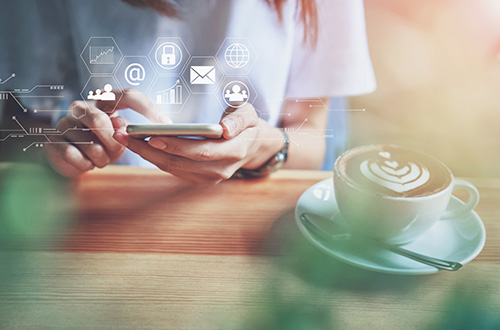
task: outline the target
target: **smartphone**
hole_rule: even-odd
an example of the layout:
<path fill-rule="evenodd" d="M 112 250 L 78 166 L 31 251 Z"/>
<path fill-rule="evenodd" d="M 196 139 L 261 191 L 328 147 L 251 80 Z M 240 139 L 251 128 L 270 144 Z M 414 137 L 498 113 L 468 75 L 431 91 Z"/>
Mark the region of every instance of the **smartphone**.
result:
<path fill-rule="evenodd" d="M 186 124 L 175 123 L 173 124 L 129 124 L 126 128 L 127 133 L 131 136 L 141 138 L 156 136 L 174 136 L 201 137 L 205 138 L 218 139 L 222 137 L 223 129 L 221 125 L 217 124 Z"/>

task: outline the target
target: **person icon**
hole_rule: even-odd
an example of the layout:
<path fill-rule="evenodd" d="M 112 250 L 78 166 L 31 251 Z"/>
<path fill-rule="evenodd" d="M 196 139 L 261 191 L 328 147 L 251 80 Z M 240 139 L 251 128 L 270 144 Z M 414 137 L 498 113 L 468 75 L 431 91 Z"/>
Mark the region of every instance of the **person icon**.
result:
<path fill-rule="evenodd" d="M 112 91 L 112 85 L 110 84 L 106 84 L 104 87 L 104 93 L 102 93 L 100 100 L 105 101 L 114 101 L 116 100 L 116 96 Z"/>
<path fill-rule="evenodd" d="M 234 84 L 232 88 L 232 94 L 229 89 L 227 89 L 225 94 L 225 98 L 227 98 L 229 102 L 241 102 L 246 101 L 244 100 L 248 98 L 247 91 L 245 90 L 241 91 L 241 86 L 237 84 Z"/>
<path fill-rule="evenodd" d="M 93 91 L 89 91 L 87 98 L 89 100 L 94 100 L 95 98 L 94 93 Z"/>
<path fill-rule="evenodd" d="M 101 90 L 99 89 L 97 89 L 93 98 L 93 100 L 101 100 Z"/>

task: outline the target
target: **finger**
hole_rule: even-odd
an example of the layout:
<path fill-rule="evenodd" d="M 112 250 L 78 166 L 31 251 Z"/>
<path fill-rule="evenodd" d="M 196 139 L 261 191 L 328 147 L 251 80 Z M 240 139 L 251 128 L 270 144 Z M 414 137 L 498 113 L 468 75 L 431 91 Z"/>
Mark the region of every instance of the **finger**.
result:
<path fill-rule="evenodd" d="M 113 152 L 107 150 L 96 136 L 90 129 L 79 126 L 75 126 L 67 129 L 64 138 L 76 147 L 97 167 L 102 168 L 118 158 L 124 152 L 124 147 L 118 144 L 120 148 Z"/>
<path fill-rule="evenodd" d="M 107 102 L 99 101 L 96 104 L 97 107 L 105 111 L 126 109 L 131 109 L 141 114 L 153 122 L 158 123 L 172 123 L 172 120 L 153 102 L 143 94 L 136 90 L 132 89 L 128 89 L 124 91 L 122 98 L 113 102 L 105 101 Z M 117 91 L 115 92 L 121 93 L 121 91 Z"/>
<path fill-rule="evenodd" d="M 132 138 L 120 131 L 119 131 L 114 134 L 115 139 L 124 145 L 133 152 L 138 154 L 144 159 L 152 163 L 162 170 L 174 174 L 182 172 L 196 173 L 204 175 L 208 178 L 222 180 L 230 178 L 236 169 L 236 165 L 231 161 L 226 160 L 213 162 L 199 162 L 183 157 L 169 154 L 148 145 L 148 142 Z"/>
<path fill-rule="evenodd" d="M 252 105 L 247 103 L 241 107 L 236 109 L 231 109 L 221 118 L 220 124 L 223 128 L 223 136 L 225 139 L 229 139 L 233 138 L 238 135 L 244 130 L 250 127 L 256 126 L 259 119 Z"/>
<path fill-rule="evenodd" d="M 86 132 L 71 131 L 67 134 L 66 138 L 69 142 L 73 144 L 97 167 L 102 168 L 111 163 L 112 159 L 110 158 L 115 154 L 108 153 L 104 147 L 100 143 L 96 138 L 92 139 L 85 135 Z M 122 149 L 124 148 L 122 145 Z"/>
<path fill-rule="evenodd" d="M 240 161 L 246 158 L 246 150 L 233 140 L 197 140 L 172 137 L 152 137 L 148 143 L 151 146 L 167 153 L 185 157 L 195 161 L 201 162 L 225 160 Z"/>
<path fill-rule="evenodd" d="M 147 142 L 133 138 L 128 135 L 123 133 L 122 129 L 114 134 L 114 138 L 120 143 L 127 147 L 130 150 L 159 167 L 161 169 L 167 172 L 171 172 L 173 170 L 186 170 L 195 166 L 195 164 L 189 164 L 189 162 L 195 163 L 194 162 L 185 158 L 183 159 L 178 156 L 174 156 L 149 146 Z"/>
<path fill-rule="evenodd" d="M 88 109 L 87 114 L 78 120 L 68 117 L 67 119 L 70 125 L 77 126 L 81 127 L 83 125 L 88 128 L 96 135 L 99 140 L 105 147 L 109 152 L 114 153 L 119 152 L 123 147 L 113 139 L 114 128 L 108 115 L 97 108 L 91 105 L 87 106 L 84 102 L 81 103 L 77 101 L 73 106 L 82 107 L 87 107 Z"/>
<path fill-rule="evenodd" d="M 122 128 L 125 129 L 128 124 L 128 121 L 124 118 L 120 116 L 115 116 L 110 118 L 114 129 L 116 131 L 122 129 Z"/>
<path fill-rule="evenodd" d="M 94 169 L 94 164 L 82 154 L 82 152 L 74 146 L 68 143 L 61 138 L 57 137 L 52 139 L 51 138 L 51 142 L 47 144 L 47 149 L 48 155 L 50 159 L 53 163 L 66 168 L 65 163 L 75 168 L 81 172 L 88 171 Z"/>

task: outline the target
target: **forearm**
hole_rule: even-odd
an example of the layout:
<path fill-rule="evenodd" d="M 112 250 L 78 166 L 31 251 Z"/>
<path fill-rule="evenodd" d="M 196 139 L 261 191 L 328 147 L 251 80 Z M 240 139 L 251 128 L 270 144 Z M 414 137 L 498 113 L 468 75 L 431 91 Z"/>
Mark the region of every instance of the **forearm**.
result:
<path fill-rule="evenodd" d="M 303 134 L 299 132 L 292 132 L 294 131 L 287 132 L 290 140 L 289 146 L 288 159 L 284 167 L 288 169 L 306 169 L 317 170 L 321 168 L 325 157 L 326 144 L 324 134 L 315 131 L 311 129 L 311 134 Z M 302 129 L 307 130 L 307 128 L 302 127 Z"/>
<path fill-rule="evenodd" d="M 286 101 L 282 112 L 289 115 L 283 117 L 281 125 L 285 128 L 290 140 L 288 158 L 285 168 L 294 169 L 314 169 L 316 170 L 321 168 L 325 157 L 326 147 L 325 135 L 328 112 L 327 112 L 329 101 L 326 97 L 321 100 L 322 107 L 310 107 L 312 102 L 318 103 L 319 99 L 307 102 Z"/>

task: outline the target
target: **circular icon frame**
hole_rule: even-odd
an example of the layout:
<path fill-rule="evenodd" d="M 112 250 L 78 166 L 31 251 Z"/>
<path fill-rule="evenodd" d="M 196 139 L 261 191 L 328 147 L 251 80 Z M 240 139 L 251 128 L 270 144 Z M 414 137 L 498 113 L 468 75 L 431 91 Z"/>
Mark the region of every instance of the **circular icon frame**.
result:
<path fill-rule="evenodd" d="M 173 42 L 164 42 L 159 45 L 156 49 L 155 54 L 155 58 L 156 62 L 161 68 L 169 70 L 173 69 L 179 66 L 182 61 L 183 56 L 181 48 L 175 43 Z M 164 53 L 164 49 L 169 46 L 172 47 L 173 50 L 177 50 L 179 54 L 179 58 L 175 58 L 175 63 L 176 64 L 172 65 L 163 64 L 163 59 L 166 54 Z M 175 55 L 175 52 L 171 53 Z"/>
<path fill-rule="evenodd" d="M 247 104 L 250 98 L 250 90 L 246 84 L 241 81 L 234 80 L 226 84 L 222 90 L 222 96 L 224 101 L 227 106 L 234 108 L 239 108 Z M 240 89 L 236 91 L 235 91 L 234 87 L 241 87 L 241 84 L 244 88 L 243 93 L 240 95 L 245 96 L 245 98 L 241 100 L 236 100 L 232 102 L 242 102 L 240 103 L 235 104 L 229 103 L 232 101 L 228 101 L 226 93 L 229 91 L 233 91 L 233 95 L 234 93 L 238 93 L 242 90 Z M 232 85 L 231 89 L 227 88 Z"/>

